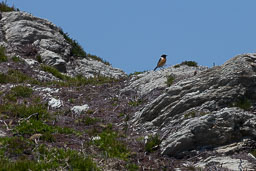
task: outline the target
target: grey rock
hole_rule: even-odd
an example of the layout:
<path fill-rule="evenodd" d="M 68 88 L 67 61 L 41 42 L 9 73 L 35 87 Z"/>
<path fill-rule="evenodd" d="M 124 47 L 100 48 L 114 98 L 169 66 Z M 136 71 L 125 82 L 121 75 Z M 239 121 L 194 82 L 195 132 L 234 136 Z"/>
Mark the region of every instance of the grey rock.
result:
<path fill-rule="evenodd" d="M 49 99 L 48 104 L 51 108 L 53 108 L 57 109 L 61 107 L 62 105 L 63 107 L 63 103 L 60 99 L 56 99 L 52 97 L 52 98 Z"/>
<path fill-rule="evenodd" d="M 5 132 L 2 130 L 0 130 L 0 137 L 5 137 L 7 135 L 6 132 Z"/>
<path fill-rule="evenodd" d="M 39 46 L 40 50 L 49 50 L 64 56 L 70 55 L 68 51 L 72 47 L 65 40 L 63 36 L 60 32 L 60 29 L 52 23 L 46 20 L 35 17 L 29 13 L 23 12 L 5 12 L 1 14 L 3 17 L 1 21 L 3 24 L 3 30 L 5 33 L 5 39 L 13 46 L 22 46 L 26 44 L 33 44 Z"/>
<path fill-rule="evenodd" d="M 72 112 L 77 115 L 81 114 L 81 113 L 86 111 L 90 108 L 89 107 L 86 103 L 85 105 L 79 106 L 73 106 L 71 109 Z"/>
<path fill-rule="evenodd" d="M 234 57 L 221 66 L 214 67 L 200 73 L 193 77 L 181 80 L 168 88 L 165 92 L 156 99 L 147 105 L 140 111 L 136 112 L 131 122 L 132 126 L 136 129 L 144 129 L 159 133 L 162 139 L 161 148 L 162 154 L 173 156 L 182 156 L 184 152 L 196 149 L 226 145 L 226 144 L 241 140 L 245 137 L 256 138 L 256 129 L 255 131 L 256 116 L 252 112 L 243 110 L 235 107 L 231 107 L 235 102 L 245 98 L 251 100 L 255 99 L 256 85 L 256 54 L 245 54 Z"/>
<path fill-rule="evenodd" d="M 110 77 L 118 79 L 119 78 L 125 77 L 127 76 L 121 69 L 113 68 L 112 66 L 108 65 L 105 64 L 99 61 L 85 58 L 81 59 L 79 59 L 75 61 L 75 66 L 73 69 L 69 69 L 68 72 L 68 74 L 73 75 L 77 75 L 81 74 L 86 77 L 93 77 L 96 75 L 101 75 L 106 77 Z"/>
<path fill-rule="evenodd" d="M 255 170 L 255 168 L 251 163 L 246 160 L 235 159 L 227 156 L 218 157 L 212 156 L 206 159 L 195 164 L 195 167 L 203 168 L 210 165 L 217 166 L 231 170 L 237 171 L 240 170 L 244 170 L 251 171 Z"/>
<path fill-rule="evenodd" d="M 41 56 L 44 63 L 48 65 L 53 66 L 58 69 L 58 70 L 62 72 L 66 72 L 66 63 L 61 56 L 54 52 L 47 50 L 45 50 L 41 52 Z"/>

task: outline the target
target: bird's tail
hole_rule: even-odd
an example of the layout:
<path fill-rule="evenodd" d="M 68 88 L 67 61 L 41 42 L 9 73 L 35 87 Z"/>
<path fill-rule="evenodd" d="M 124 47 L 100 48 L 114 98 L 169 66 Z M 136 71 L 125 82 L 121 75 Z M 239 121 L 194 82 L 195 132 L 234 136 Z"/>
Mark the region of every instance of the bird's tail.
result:
<path fill-rule="evenodd" d="M 157 65 L 154 69 L 154 71 L 158 68 Z"/>

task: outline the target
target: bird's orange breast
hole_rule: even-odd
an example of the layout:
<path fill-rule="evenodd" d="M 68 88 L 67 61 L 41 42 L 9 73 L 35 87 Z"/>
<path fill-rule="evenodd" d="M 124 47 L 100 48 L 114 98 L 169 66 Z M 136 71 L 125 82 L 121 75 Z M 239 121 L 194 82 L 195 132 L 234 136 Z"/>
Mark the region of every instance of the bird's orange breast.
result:
<path fill-rule="evenodd" d="M 161 59 L 158 64 L 158 65 L 156 66 L 161 67 L 166 63 L 166 59 L 165 58 L 161 58 Z"/>

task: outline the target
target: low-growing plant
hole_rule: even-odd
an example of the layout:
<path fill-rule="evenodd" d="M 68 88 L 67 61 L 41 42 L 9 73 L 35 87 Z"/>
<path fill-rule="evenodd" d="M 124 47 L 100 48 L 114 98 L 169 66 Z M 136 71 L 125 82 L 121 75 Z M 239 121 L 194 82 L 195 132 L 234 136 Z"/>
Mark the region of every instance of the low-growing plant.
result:
<path fill-rule="evenodd" d="M 37 54 L 36 59 L 39 63 L 40 63 L 44 62 L 42 60 L 42 58 L 39 54 L 38 56 Z"/>
<path fill-rule="evenodd" d="M 28 105 L 22 104 L 17 104 L 8 103 L 4 104 L 0 104 L 0 113 L 6 114 L 6 115 L 15 117 L 24 118 L 28 117 L 34 114 L 38 114 L 33 117 L 35 117 L 39 119 L 42 118 L 47 118 L 49 115 L 48 111 L 46 106 L 42 104 L 35 104 L 27 106 Z"/>
<path fill-rule="evenodd" d="M 134 72 L 129 74 L 129 76 L 138 75 L 143 73 L 147 71 L 138 71 L 140 72 L 136 71 Z"/>
<path fill-rule="evenodd" d="M 68 43 L 72 46 L 71 50 L 71 54 L 69 55 L 76 57 L 86 57 L 86 53 L 76 40 L 73 40 L 73 39 L 69 37 L 68 33 L 64 33 L 62 29 L 60 29 L 60 32 Z"/>
<path fill-rule="evenodd" d="M 149 137 L 145 145 L 145 150 L 150 153 L 151 152 L 155 151 L 158 147 L 160 145 L 161 141 L 158 136 L 159 135 L 153 135 L 149 136 Z"/>
<path fill-rule="evenodd" d="M 143 101 L 141 100 L 143 99 L 140 99 L 136 100 L 131 100 L 127 103 L 131 106 L 135 106 L 134 107 L 141 105 L 139 104 L 142 104 Z"/>
<path fill-rule="evenodd" d="M 253 151 L 252 149 L 250 153 L 255 157 L 256 157 L 256 149 L 253 149 Z"/>
<path fill-rule="evenodd" d="M 12 83 L 23 83 L 27 82 L 25 83 L 35 84 L 39 84 L 39 81 L 36 80 L 32 78 L 18 70 L 10 69 L 9 69 L 7 73 L 0 73 L 0 82 L 1 84 Z"/>
<path fill-rule="evenodd" d="M 65 170 L 88 170 L 98 171 L 99 169 L 97 166 L 90 157 L 86 156 L 83 154 L 74 150 L 69 149 L 57 148 L 48 148 L 44 145 L 40 145 L 39 147 L 33 148 L 34 149 L 29 151 L 36 157 L 32 158 L 28 156 L 26 156 L 20 157 L 13 161 L 1 155 L 0 160 L 0 166 L 1 170 L 63 170 L 65 167 Z M 1 148 L 6 147 L 1 145 L 0 149 Z"/>
<path fill-rule="evenodd" d="M 20 156 L 22 157 L 28 154 L 29 151 L 30 153 L 33 147 L 34 149 L 34 146 L 30 141 L 25 139 L 22 137 L 0 137 L 0 144 L 1 142 L 0 151 L 0 158 L 5 157 L 13 157 Z"/>
<path fill-rule="evenodd" d="M 193 67 L 197 67 L 198 66 L 197 62 L 193 61 L 184 61 L 179 65 L 185 65 Z"/>
<path fill-rule="evenodd" d="M 89 54 L 88 52 L 87 57 L 88 57 L 94 60 L 100 61 L 101 62 L 105 64 L 110 66 L 111 64 L 107 61 L 103 59 L 102 58 L 95 55 Z"/>
<path fill-rule="evenodd" d="M 86 115 L 83 119 L 83 123 L 87 126 L 97 124 L 95 123 L 99 122 L 99 119 L 87 116 Z"/>
<path fill-rule="evenodd" d="M 47 124 L 40 120 L 30 119 L 31 120 L 24 121 L 19 125 L 15 127 L 14 132 L 17 134 L 24 136 L 31 136 L 35 134 L 42 134 L 42 139 L 49 141 L 53 141 L 55 140 L 52 134 L 54 133 L 65 134 L 79 134 L 74 130 L 70 128 L 66 127 L 52 126 Z"/>
<path fill-rule="evenodd" d="M 249 110 L 250 109 L 252 105 L 251 101 L 247 98 L 245 97 L 241 97 L 243 98 L 240 98 L 231 105 L 231 106 L 236 107 L 238 107 L 245 110 Z"/>
<path fill-rule="evenodd" d="M 54 67 L 46 65 L 43 65 L 42 63 L 41 67 L 43 71 L 50 73 L 56 77 L 62 80 L 68 79 L 66 78 L 68 77 L 64 75 Z"/>
<path fill-rule="evenodd" d="M 139 170 L 139 166 L 133 163 L 130 163 L 126 165 L 127 170 L 130 171 L 138 171 Z"/>
<path fill-rule="evenodd" d="M 167 75 L 167 79 L 166 83 L 168 87 L 172 85 L 175 79 L 175 77 L 171 75 L 169 75 L 168 77 Z"/>
<path fill-rule="evenodd" d="M 94 110 L 88 109 L 86 112 L 86 113 L 91 115 L 92 114 L 94 113 Z"/>
<path fill-rule="evenodd" d="M 19 9 L 18 9 L 13 6 L 12 7 L 7 4 L 7 1 L 4 1 L 0 2 L 0 11 L 2 12 L 6 12 L 19 11 Z"/>
<path fill-rule="evenodd" d="M 172 67 L 177 68 L 178 68 L 182 65 L 179 64 L 177 64 Z"/>
<path fill-rule="evenodd" d="M 18 97 L 19 99 L 20 97 L 24 98 L 27 98 L 31 96 L 33 92 L 34 91 L 30 88 L 25 86 L 18 85 L 20 86 L 16 86 L 12 88 L 11 89 L 6 95 L 5 98 L 7 98 L 7 99 L 12 101 L 16 101 Z"/>
<path fill-rule="evenodd" d="M 8 61 L 7 57 L 5 53 L 5 47 L 1 46 L 0 47 L 0 62 L 4 62 Z"/>
<path fill-rule="evenodd" d="M 13 62 L 22 62 L 22 61 L 19 57 L 15 56 L 14 56 L 11 58 Z"/>
<path fill-rule="evenodd" d="M 188 113 L 184 114 L 184 118 L 186 119 L 190 117 L 192 117 L 192 118 L 196 117 L 196 112 L 195 111 L 191 111 Z"/>
<path fill-rule="evenodd" d="M 119 102 L 119 101 L 118 97 L 112 97 L 111 100 L 113 106 L 117 106 Z"/>
<path fill-rule="evenodd" d="M 129 156 L 129 152 L 126 146 L 119 140 L 118 139 L 118 134 L 115 132 L 108 129 L 102 132 L 98 135 L 100 138 L 96 140 L 94 140 L 94 144 L 100 148 L 100 149 L 104 151 L 104 154 L 108 157 L 115 157 L 120 158 L 124 160 L 126 160 Z"/>

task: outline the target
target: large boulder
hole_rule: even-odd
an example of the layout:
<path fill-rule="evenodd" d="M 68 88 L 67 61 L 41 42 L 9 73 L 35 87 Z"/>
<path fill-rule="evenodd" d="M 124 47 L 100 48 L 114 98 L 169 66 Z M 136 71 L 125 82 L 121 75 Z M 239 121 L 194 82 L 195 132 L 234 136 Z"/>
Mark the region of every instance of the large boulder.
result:
<path fill-rule="evenodd" d="M 60 29 L 52 23 L 46 20 L 35 17 L 29 13 L 16 11 L 18 12 L 3 12 L 1 21 L 2 25 L 2 29 L 4 33 L 4 40 L 6 40 L 9 45 L 9 51 L 18 51 L 16 50 L 23 51 L 32 51 L 35 47 L 38 54 L 36 54 L 41 56 L 42 60 L 46 63 L 57 68 L 61 71 L 66 71 L 66 64 L 65 60 L 67 61 L 70 54 L 71 46 L 65 39 L 63 35 L 60 33 Z"/>
<path fill-rule="evenodd" d="M 162 142 L 160 146 L 162 154 L 173 156 L 179 156 L 188 151 L 198 149 L 211 148 L 242 140 L 243 138 L 248 137 L 252 139 L 256 138 L 256 132 L 255 128 L 256 120 L 256 115 L 253 113 L 256 90 L 256 54 L 246 54 L 234 57 L 221 66 L 217 66 L 204 71 L 193 77 L 181 80 L 171 86 L 161 95 L 153 101 L 145 106 L 142 110 L 136 112 L 131 122 L 132 125 L 135 129 L 156 132 L 161 136 Z"/>

